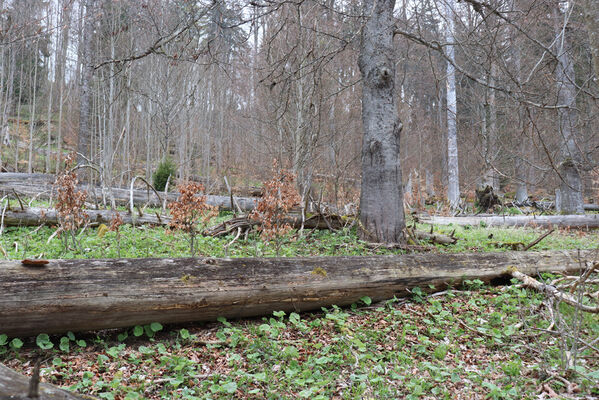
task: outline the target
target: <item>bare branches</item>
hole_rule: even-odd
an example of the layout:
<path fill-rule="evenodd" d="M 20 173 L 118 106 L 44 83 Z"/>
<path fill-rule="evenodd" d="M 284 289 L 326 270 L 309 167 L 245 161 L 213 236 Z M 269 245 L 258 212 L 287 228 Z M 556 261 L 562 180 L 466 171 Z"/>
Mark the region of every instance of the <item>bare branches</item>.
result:
<path fill-rule="evenodd" d="M 569 294 L 561 292 L 554 287 L 540 282 L 533 278 L 520 272 L 514 268 L 509 271 L 509 272 L 513 277 L 518 279 L 523 282 L 524 286 L 530 287 L 549 296 L 572 306 L 582 311 L 593 313 L 599 313 L 599 305 L 595 306 L 590 306 L 582 303 Z M 579 283 L 583 282 L 590 275 L 590 271 L 587 275 L 586 273 L 579 279 Z M 599 263 L 596 263 L 589 269 L 592 273 L 599 265 Z"/>

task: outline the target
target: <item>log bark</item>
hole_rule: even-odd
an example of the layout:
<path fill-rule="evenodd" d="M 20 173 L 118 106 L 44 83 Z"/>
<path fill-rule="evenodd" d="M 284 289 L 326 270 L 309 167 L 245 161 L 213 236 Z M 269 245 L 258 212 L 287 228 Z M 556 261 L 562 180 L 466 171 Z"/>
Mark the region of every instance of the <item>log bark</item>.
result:
<path fill-rule="evenodd" d="M 24 400 L 29 399 L 28 394 L 30 378 L 22 375 L 5 366 L 0 363 L 0 399 L 5 400 Z M 45 383 L 39 383 L 39 400 L 69 400 L 92 399 L 96 399 L 95 397 L 73 393 L 59 388 L 53 385 Z"/>
<path fill-rule="evenodd" d="M 453 217 L 434 216 L 426 217 L 419 217 L 419 222 L 429 224 L 448 225 L 450 224 L 462 226 L 467 225 L 477 226 L 483 223 L 487 226 L 533 227 L 546 227 L 550 226 L 555 227 L 583 229 L 599 229 L 599 214 L 589 214 L 587 215 L 563 215 L 541 216 L 475 216 Z"/>
<path fill-rule="evenodd" d="M 333 305 L 345 306 L 359 301 L 362 296 L 369 296 L 374 302 L 408 294 L 406 289 L 418 286 L 428 289 L 430 284 L 439 289 L 458 284 L 464 279 L 490 280 L 503 275 L 511 265 L 524 273 L 534 275 L 541 271 L 569 271 L 579 269 L 584 260 L 596 256 L 596 251 L 586 251 L 480 253 L 474 254 L 413 254 L 401 256 L 213 259 L 209 258 L 156 259 L 52 260 L 46 265 L 35 267 L 26 266 L 17 261 L 0 261 L 0 331 L 10 336 L 17 336 L 126 327 L 154 322 L 171 323 L 214 320 L 218 317 L 237 318 L 266 315 L 276 310 L 301 312 Z"/>
<path fill-rule="evenodd" d="M 11 210 L 7 210 L 4 214 L 4 226 L 29 226 L 50 225 L 59 225 L 57 213 L 55 209 L 50 209 L 31 207 L 27 207 L 22 211 L 18 206 Z M 136 212 L 133 216 L 125 212 L 121 212 L 120 214 L 124 224 L 146 225 L 168 225 L 171 217 L 146 214 L 139 216 Z M 91 224 L 96 225 L 103 223 L 109 225 L 115 213 L 110 210 L 85 210 Z"/>
<path fill-rule="evenodd" d="M 53 185 L 55 179 L 54 175 L 42 174 L 0 173 L 0 194 L 5 195 L 13 195 L 13 189 L 20 195 L 28 197 L 49 198 L 56 194 Z M 160 199 L 150 190 L 133 190 L 134 205 L 147 205 L 157 207 L 162 207 Z M 209 205 L 218 207 L 223 210 L 231 210 L 230 197 L 228 196 L 206 195 L 206 201 Z M 112 188 L 111 190 L 115 198 L 116 203 L 120 205 L 125 205 L 129 203 L 130 190 L 122 188 Z M 235 201 L 239 204 L 240 208 L 245 212 L 252 211 L 259 199 L 250 197 L 235 197 Z M 94 189 L 100 198 L 101 196 L 101 188 L 97 187 L 89 189 L 88 185 L 79 185 L 77 190 L 88 190 L 88 200 L 94 201 Z M 167 202 L 176 200 L 178 193 L 172 192 L 167 195 Z M 161 192 L 161 196 L 165 195 Z"/>

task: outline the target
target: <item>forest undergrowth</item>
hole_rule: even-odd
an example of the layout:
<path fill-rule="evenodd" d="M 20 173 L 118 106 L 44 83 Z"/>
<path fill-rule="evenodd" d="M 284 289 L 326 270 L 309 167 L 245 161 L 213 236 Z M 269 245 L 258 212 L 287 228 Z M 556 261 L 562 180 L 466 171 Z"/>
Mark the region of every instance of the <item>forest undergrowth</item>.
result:
<path fill-rule="evenodd" d="M 163 326 L 159 323 L 122 329 L 62 335 L 12 338 L 0 334 L 0 361 L 15 370 L 31 375 L 36 359 L 43 359 L 41 380 L 107 399 L 299 399 L 480 399 L 597 398 L 599 394 L 599 319 L 594 314 L 585 314 L 565 304 L 549 301 L 544 295 L 517 285 L 489 286 L 476 280 L 440 293 L 426 295 L 426 288 L 414 288 L 409 297 L 372 305 L 368 297 L 346 310 L 334 306 L 315 313 L 275 313 L 268 317 L 235 321 Z M 76 246 L 52 236 L 57 227 L 6 227 L 0 241 L 6 259 L 36 258 L 188 257 L 190 249 L 186 233 L 159 227 L 121 225 L 117 231 L 95 227 L 80 229 L 74 236 Z M 312 256 L 397 254 L 403 252 L 360 242 L 353 227 L 335 231 L 289 231 L 276 246 L 264 243 L 256 231 L 225 248 L 234 235 L 220 238 L 197 236 L 195 254 L 206 257 L 245 257 Z M 470 227 L 435 227 L 435 232 L 450 234 L 455 229 L 456 245 L 430 247 L 433 252 L 511 251 L 514 243 L 531 243 L 544 232 L 539 229 Z M 530 250 L 594 249 L 599 241 L 597 232 L 557 230 Z M 231 216 L 223 212 L 210 222 L 214 225 Z M 560 277 L 545 273 L 537 278 L 550 282 Z M 597 277 L 588 280 L 597 287 Z"/>

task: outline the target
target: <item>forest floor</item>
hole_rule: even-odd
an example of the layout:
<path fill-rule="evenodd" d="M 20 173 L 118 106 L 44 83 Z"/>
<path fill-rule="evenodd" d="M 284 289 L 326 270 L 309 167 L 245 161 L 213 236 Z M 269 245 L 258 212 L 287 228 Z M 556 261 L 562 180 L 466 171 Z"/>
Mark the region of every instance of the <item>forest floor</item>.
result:
<path fill-rule="evenodd" d="M 332 307 L 316 313 L 288 314 L 276 312 L 264 318 L 173 326 L 157 324 L 113 330 L 52 336 L 42 334 L 32 338 L 9 338 L 0 334 L 0 362 L 29 375 L 37 358 L 43 357 L 42 380 L 105 399 L 234 399 L 490 399 L 599 398 L 599 317 L 581 312 L 565 304 L 556 304 L 541 294 L 518 285 L 488 286 L 476 280 L 446 291 L 429 295 L 419 288 L 413 289 L 410 297 L 372 305 L 369 298 L 347 309 Z M 56 228 L 5 228 L 0 241 L 8 259 L 36 258 L 177 257 L 189 256 L 189 244 L 184 234 L 158 228 L 122 226 L 119 234 L 88 228 L 77 235 L 78 246 L 65 247 L 61 238 L 50 238 Z M 391 254 L 401 251 L 371 247 L 358 239 L 353 228 L 335 232 L 306 230 L 300 238 L 295 232 L 284 240 L 281 256 Z M 437 227 L 434 232 L 454 233 L 460 239 L 455 246 L 432 248 L 437 252 L 510 251 L 514 243 L 530 243 L 545 231 L 519 228 L 451 227 Z M 222 247 L 234 239 L 198 237 L 198 255 L 221 257 L 275 256 L 274 247 L 263 243 L 254 233 L 246 240 L 237 240 L 226 253 Z M 599 236 L 596 232 L 556 230 L 531 250 L 597 248 Z M 539 279 L 551 281 L 561 277 L 544 273 Z"/>

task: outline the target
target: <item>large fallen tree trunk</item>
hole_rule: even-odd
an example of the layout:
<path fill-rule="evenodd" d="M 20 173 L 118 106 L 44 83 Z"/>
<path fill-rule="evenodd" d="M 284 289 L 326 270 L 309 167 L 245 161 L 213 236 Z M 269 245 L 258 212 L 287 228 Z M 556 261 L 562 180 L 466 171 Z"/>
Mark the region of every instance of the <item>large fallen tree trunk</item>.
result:
<path fill-rule="evenodd" d="M 4 210 L 4 217 L 1 216 L 2 210 L 0 209 L 0 221 L 3 221 L 4 226 L 26 226 L 55 225 L 59 224 L 57 213 L 55 209 L 28 207 L 21 209 L 15 204 L 11 210 Z M 251 228 L 255 223 L 242 216 L 233 219 L 207 229 L 205 234 L 211 236 L 222 236 L 236 233 L 238 227 L 244 230 Z M 145 213 L 140 216 L 137 211 L 132 215 L 126 212 L 119 212 L 124 224 L 147 225 L 168 225 L 171 217 L 162 215 Z M 342 217 L 334 216 L 325 217 L 321 216 L 312 216 L 304 221 L 304 229 L 339 229 L 343 227 Z M 89 217 L 88 221 L 93 227 L 102 223 L 109 225 L 115 214 L 110 210 L 83 210 Z M 294 213 L 285 219 L 295 228 L 299 229 L 302 225 L 301 215 Z"/>
<path fill-rule="evenodd" d="M 95 399 L 95 397 L 73 393 L 59 388 L 53 385 L 44 383 L 40 383 L 36 391 L 32 394 L 31 378 L 22 375 L 1 364 L 0 365 L 0 400 L 22 400 L 38 398 L 42 400 L 68 400 Z"/>
<path fill-rule="evenodd" d="M 55 177 L 52 175 L 38 174 L 0 173 L 0 194 L 5 195 L 14 195 L 15 192 L 22 196 L 42 198 L 49 198 L 56 197 L 56 192 L 53 186 Z M 152 190 L 145 190 L 135 189 L 133 192 L 133 199 L 134 205 L 141 206 L 146 205 L 158 207 L 162 206 L 163 199 L 158 197 Z M 230 196 L 206 195 L 206 204 L 225 210 L 232 210 Z M 115 202 L 120 205 L 125 205 L 129 203 L 130 199 L 130 190 L 122 188 L 111 188 L 110 190 L 115 198 Z M 88 201 L 101 203 L 101 188 L 83 184 L 78 186 L 78 190 L 84 190 L 88 191 Z M 235 201 L 244 212 L 251 211 L 257 204 L 258 198 L 246 197 L 235 197 Z M 170 191 L 167 195 L 167 202 L 176 200 L 178 193 Z M 164 197 L 164 193 L 160 193 L 160 197 Z"/>
<path fill-rule="evenodd" d="M 434 216 L 426 217 L 422 216 L 418 217 L 419 222 L 443 225 L 447 225 L 451 224 L 463 226 L 468 225 L 477 226 L 483 224 L 487 226 L 538 227 L 545 227 L 549 226 L 556 227 L 566 227 L 580 229 L 595 229 L 599 228 L 599 214 L 588 214 L 586 215 L 562 215 L 540 216 L 466 216 L 454 217 Z"/>
<path fill-rule="evenodd" d="M 22 210 L 18 207 L 11 210 L 5 210 L 3 222 L 5 226 L 25 226 L 56 225 L 59 223 L 57 213 L 55 209 L 50 209 L 31 207 L 27 207 Z M 141 225 L 145 224 L 154 225 L 167 225 L 171 217 L 161 216 L 157 214 L 153 215 L 146 213 L 140 216 L 136 213 L 133 216 L 125 212 L 120 213 L 123 223 Z M 89 222 L 93 225 L 97 225 L 103 223 L 109 225 L 115 213 L 110 210 L 83 210 L 89 216 Z"/>
<path fill-rule="evenodd" d="M 126 327 L 154 322 L 171 323 L 212 320 L 218 317 L 237 318 L 272 314 L 273 310 L 296 311 L 317 310 L 324 306 L 353 304 L 365 295 L 376 301 L 409 294 L 407 289 L 417 286 L 442 288 L 458 284 L 464 279 L 490 280 L 503 275 L 509 266 L 515 266 L 524 273 L 535 274 L 541 271 L 568 271 L 578 269 L 583 260 L 595 257 L 596 252 L 588 250 L 530 253 L 513 252 L 466 254 L 415 254 L 395 256 L 238 259 L 189 258 L 177 259 L 51 260 L 48 264 L 38 267 L 27 266 L 18 261 L 0 261 L 0 332 L 13 336 Z"/>

